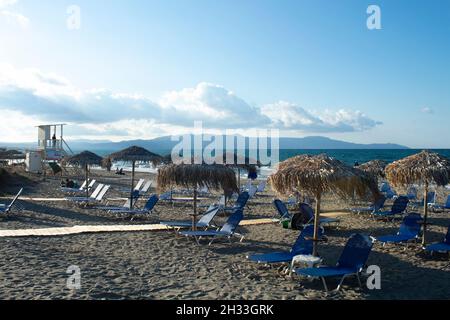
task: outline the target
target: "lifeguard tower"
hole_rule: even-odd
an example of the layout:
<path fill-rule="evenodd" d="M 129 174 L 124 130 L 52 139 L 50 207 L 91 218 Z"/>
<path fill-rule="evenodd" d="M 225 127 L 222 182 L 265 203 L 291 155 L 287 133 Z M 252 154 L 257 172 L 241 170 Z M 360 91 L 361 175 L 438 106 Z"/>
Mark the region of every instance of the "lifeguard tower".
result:
<path fill-rule="evenodd" d="M 48 125 L 42 125 L 38 126 L 38 145 L 37 149 L 41 154 L 43 160 L 48 161 L 59 161 L 61 160 L 70 153 L 74 153 L 72 151 L 64 139 L 63 135 L 64 131 L 64 126 L 67 124 L 52 124 Z"/>
<path fill-rule="evenodd" d="M 61 172 L 65 168 L 61 168 L 58 162 L 61 164 L 61 160 L 68 155 L 73 153 L 72 151 L 64 139 L 63 133 L 65 124 L 50 124 L 48 125 L 43 125 L 37 126 L 38 130 L 38 145 L 36 149 L 32 150 L 27 150 L 25 162 L 27 171 L 35 173 L 45 173 L 45 169 L 48 165 L 52 169 L 54 174 Z"/>

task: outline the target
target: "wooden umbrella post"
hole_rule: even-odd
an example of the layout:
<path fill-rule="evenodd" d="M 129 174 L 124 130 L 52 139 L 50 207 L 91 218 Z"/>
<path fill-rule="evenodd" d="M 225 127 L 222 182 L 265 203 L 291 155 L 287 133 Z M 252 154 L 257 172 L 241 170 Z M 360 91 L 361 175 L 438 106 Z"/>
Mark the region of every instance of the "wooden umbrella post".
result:
<path fill-rule="evenodd" d="M 424 193 L 424 213 L 423 228 L 422 241 L 422 245 L 425 246 L 426 244 L 426 237 L 427 225 L 428 207 L 428 181 L 425 182 Z"/>
<path fill-rule="evenodd" d="M 132 164 L 132 176 L 131 183 L 130 200 L 130 209 L 132 209 L 134 204 L 133 203 L 133 190 L 134 186 L 135 172 L 135 162 L 133 159 Z"/>
<path fill-rule="evenodd" d="M 317 248 L 318 244 L 318 240 L 320 220 L 320 208 L 321 194 L 319 191 L 316 196 L 316 200 L 315 217 L 314 226 L 313 245 L 313 256 L 317 257 L 318 256 L 318 252 Z"/>
<path fill-rule="evenodd" d="M 89 168 L 87 163 L 85 166 L 85 174 L 86 186 L 85 184 L 86 190 L 86 198 L 89 198 Z"/>
<path fill-rule="evenodd" d="M 192 219 L 193 227 L 193 231 L 196 231 L 197 227 L 196 226 L 197 207 L 197 188 L 194 188 L 194 213 Z"/>

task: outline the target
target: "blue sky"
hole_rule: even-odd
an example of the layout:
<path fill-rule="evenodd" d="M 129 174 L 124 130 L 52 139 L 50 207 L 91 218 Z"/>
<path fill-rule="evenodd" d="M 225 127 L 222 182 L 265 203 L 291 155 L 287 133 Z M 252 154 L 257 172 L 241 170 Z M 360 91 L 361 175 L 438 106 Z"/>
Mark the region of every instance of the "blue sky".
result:
<path fill-rule="evenodd" d="M 107 0 L 72 1 L 0 0 L 0 109 L 10 120 L 5 137 L 11 140 L 34 140 L 34 124 L 57 121 L 72 123 L 68 132 L 73 138 L 122 139 L 146 138 L 188 131 L 194 120 L 202 120 L 206 128 L 223 129 L 279 128 L 282 135 L 295 136 L 321 135 L 360 143 L 393 142 L 415 147 L 437 147 L 450 148 L 450 58 L 450 1 L 442 0 L 424 1 L 382 1 L 344 0 L 340 1 L 198 0 L 131 1 Z M 381 8 L 382 30 L 368 30 L 366 8 L 373 3 Z M 69 30 L 66 26 L 68 5 L 77 5 L 81 10 L 81 30 Z"/>

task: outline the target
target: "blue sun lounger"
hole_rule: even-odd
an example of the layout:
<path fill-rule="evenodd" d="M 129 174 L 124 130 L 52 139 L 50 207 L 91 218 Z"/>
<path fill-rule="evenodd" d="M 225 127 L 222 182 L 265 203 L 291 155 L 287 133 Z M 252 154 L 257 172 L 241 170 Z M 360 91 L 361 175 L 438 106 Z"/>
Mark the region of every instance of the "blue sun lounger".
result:
<path fill-rule="evenodd" d="M 307 225 L 300 233 L 296 241 L 289 252 L 275 252 L 266 254 L 262 254 L 252 255 L 247 256 L 248 259 L 254 262 L 261 263 L 290 263 L 295 256 L 300 255 L 311 255 L 313 251 L 313 242 L 311 239 L 314 233 L 314 225 Z M 322 229 L 319 229 L 319 237 L 322 237 L 323 233 Z"/>
<path fill-rule="evenodd" d="M 390 218 L 393 220 L 396 216 L 404 214 L 408 204 L 409 200 L 406 196 L 399 196 L 394 202 L 390 211 L 376 211 L 371 213 L 374 218 L 376 217 L 385 218 Z"/>
<path fill-rule="evenodd" d="M 9 213 L 14 207 L 16 203 L 23 191 L 23 189 L 22 187 L 10 203 L 9 205 L 5 206 L 0 206 L 0 214 L 5 215 Z"/>
<path fill-rule="evenodd" d="M 369 206 L 370 207 L 352 208 L 349 210 L 353 213 L 359 214 L 362 213 L 371 213 L 379 211 L 384 207 L 386 201 L 386 197 L 384 196 L 382 196 L 374 202 L 373 205 Z"/>
<path fill-rule="evenodd" d="M 309 205 L 305 203 L 301 203 L 299 206 L 300 210 L 308 216 L 306 217 L 310 220 L 306 223 L 308 224 L 313 224 L 315 220 L 315 216 L 313 208 Z M 332 218 L 320 217 L 319 221 L 319 225 L 323 226 L 324 225 L 329 224 L 338 223 L 341 221 L 338 219 Z"/>
<path fill-rule="evenodd" d="M 199 245 L 201 238 L 212 238 L 208 245 L 211 245 L 215 239 L 223 238 L 227 238 L 231 244 L 231 239 L 234 235 L 240 237 L 240 242 L 243 242 L 244 236 L 237 233 L 235 231 L 239 224 L 243 218 L 243 209 L 238 209 L 230 216 L 228 220 L 225 224 L 220 230 L 216 231 L 210 230 L 212 231 L 186 231 L 180 232 L 180 236 L 181 235 L 188 237 L 193 237 Z"/>
<path fill-rule="evenodd" d="M 367 261 L 373 246 L 373 242 L 371 238 L 365 235 L 357 234 L 353 234 L 349 239 L 335 267 L 326 266 L 315 268 L 298 269 L 295 271 L 297 275 L 323 279 L 322 280 L 325 289 L 328 293 L 328 289 L 325 278 L 332 277 L 342 277 L 336 289 L 338 291 L 341 287 L 345 278 L 352 276 L 356 276 L 360 287 L 362 287 L 360 275 Z"/>
<path fill-rule="evenodd" d="M 446 203 L 443 205 L 435 204 L 431 205 L 432 210 L 433 209 L 436 209 L 445 211 L 446 210 L 450 210 L 450 194 L 447 198 Z"/>
<path fill-rule="evenodd" d="M 209 208 L 201 218 L 196 224 L 196 227 L 205 229 L 205 230 L 209 228 L 213 220 L 219 211 L 220 210 L 219 206 L 210 206 Z M 175 230 L 176 231 L 178 231 L 183 228 L 188 228 L 192 227 L 192 221 L 162 221 L 164 222 L 160 222 L 160 224 L 165 226 L 169 229 L 171 228 Z"/>
<path fill-rule="evenodd" d="M 247 204 L 248 201 L 250 197 L 249 193 L 245 191 L 240 194 L 239 195 L 233 207 L 223 207 L 222 210 L 227 211 L 234 211 L 240 209 L 242 209 L 243 210 Z"/>
<path fill-rule="evenodd" d="M 425 250 L 432 253 L 435 252 L 450 252 L 450 225 L 449 225 L 446 236 L 445 237 L 443 242 L 433 244 L 429 245 L 425 248 Z"/>
<path fill-rule="evenodd" d="M 395 235 L 389 235 L 377 237 L 376 240 L 383 243 L 384 246 L 387 243 L 400 243 L 412 241 L 416 241 L 418 238 L 420 233 L 421 227 L 422 218 L 419 214 L 415 213 L 411 213 L 403 219 L 402 223 L 397 234 Z"/>
<path fill-rule="evenodd" d="M 292 218 L 286 205 L 285 204 L 285 203 L 278 199 L 275 199 L 273 202 L 274 205 L 282 220 L 286 219 L 290 219 Z"/>
<path fill-rule="evenodd" d="M 131 201 L 129 197 L 124 204 L 123 206 L 113 206 L 107 205 L 94 207 L 93 209 L 105 211 L 120 210 L 130 210 L 131 208 Z M 140 193 L 138 190 L 134 190 L 132 193 L 133 201 L 134 205 L 136 202 L 140 197 Z"/>
<path fill-rule="evenodd" d="M 135 209 L 123 208 L 119 209 L 111 210 L 108 212 L 122 215 L 124 214 L 131 215 L 147 214 L 151 214 L 154 210 L 154 206 L 155 207 L 159 200 L 158 196 L 156 195 L 151 195 L 145 205 L 142 209 Z"/>

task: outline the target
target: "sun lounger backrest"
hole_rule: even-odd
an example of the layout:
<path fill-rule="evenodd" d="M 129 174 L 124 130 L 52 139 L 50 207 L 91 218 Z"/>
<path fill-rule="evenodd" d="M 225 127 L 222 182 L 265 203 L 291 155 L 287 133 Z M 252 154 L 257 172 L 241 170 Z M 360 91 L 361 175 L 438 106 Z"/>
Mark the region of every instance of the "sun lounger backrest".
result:
<path fill-rule="evenodd" d="M 264 191 L 266 187 L 267 182 L 266 181 L 262 181 L 258 186 L 257 188 L 257 192 L 260 193 L 264 192 Z"/>
<path fill-rule="evenodd" d="M 436 193 L 433 191 L 429 192 L 428 191 L 427 197 L 427 201 L 429 204 L 433 204 L 435 203 Z"/>
<path fill-rule="evenodd" d="M 144 210 L 148 211 L 152 211 L 155 206 L 159 200 L 159 197 L 156 195 L 152 195 L 148 200 L 144 207 Z"/>
<path fill-rule="evenodd" d="M 214 218 L 217 214 L 219 210 L 219 207 L 217 206 L 211 206 L 211 208 L 210 206 L 204 215 L 203 215 L 199 221 L 199 224 L 205 225 L 209 225 Z"/>
<path fill-rule="evenodd" d="M 97 198 L 97 197 L 102 189 L 103 189 L 104 185 L 105 184 L 99 184 L 91 195 L 90 197 L 94 199 Z"/>
<path fill-rule="evenodd" d="M 220 198 L 218 203 L 220 207 L 221 206 L 225 206 L 226 204 L 226 198 L 225 196 L 221 196 L 221 198 Z"/>
<path fill-rule="evenodd" d="M 257 187 L 252 185 L 249 190 L 248 193 L 250 198 L 253 198 L 256 194 L 258 190 L 258 188 Z"/>
<path fill-rule="evenodd" d="M 5 211 L 6 213 L 10 211 L 14 206 L 16 202 L 22 193 L 23 192 L 23 188 L 22 187 L 19 191 L 8 206 L 7 207 Z"/>
<path fill-rule="evenodd" d="M 391 210 L 393 214 L 394 213 L 401 213 L 406 210 L 409 200 L 406 196 L 399 196 L 394 202 Z"/>
<path fill-rule="evenodd" d="M 101 191 L 96 198 L 97 201 L 102 201 L 103 198 L 110 188 L 110 185 L 105 185 Z"/>
<path fill-rule="evenodd" d="M 86 180 L 85 180 L 79 189 L 81 191 L 85 189 L 83 188 L 85 188 L 87 183 Z"/>
<path fill-rule="evenodd" d="M 386 199 L 386 197 L 384 196 L 382 196 L 374 202 L 374 210 L 375 212 L 381 210 L 384 206 Z"/>
<path fill-rule="evenodd" d="M 445 239 L 444 240 L 445 243 L 450 245 L 450 226 L 449 224 Z"/>
<path fill-rule="evenodd" d="M 387 191 L 391 190 L 391 188 L 388 183 L 383 183 L 380 188 L 380 191 L 383 192 L 389 192 Z"/>
<path fill-rule="evenodd" d="M 403 219 L 402 223 L 400 227 L 399 232 L 400 235 L 417 236 L 419 233 L 421 228 L 421 224 L 418 223 L 422 221 L 422 217 L 418 214 L 414 213 L 411 213 Z"/>
<path fill-rule="evenodd" d="M 273 201 L 273 203 L 278 212 L 282 218 L 285 218 L 290 216 L 289 211 L 286 206 L 281 200 L 277 199 Z"/>
<path fill-rule="evenodd" d="M 92 180 L 91 181 L 89 184 L 88 188 L 92 188 L 96 182 L 96 180 L 94 179 Z M 83 188 L 84 190 L 84 187 Z"/>
<path fill-rule="evenodd" d="M 412 187 L 408 189 L 407 196 L 410 200 L 416 199 L 417 197 L 417 189 L 414 187 Z"/>
<path fill-rule="evenodd" d="M 229 234 L 233 234 L 235 230 L 243 218 L 243 210 L 241 209 L 239 209 L 235 211 L 234 212 L 229 218 L 226 223 L 220 230 L 220 232 L 228 233 Z"/>
<path fill-rule="evenodd" d="M 349 239 L 339 259 L 338 263 L 338 267 L 350 268 L 356 271 L 364 267 L 370 254 L 373 245 L 373 241 L 368 236 L 360 234 L 353 234 Z"/>
<path fill-rule="evenodd" d="M 135 186 L 134 190 L 140 190 L 140 189 L 145 181 L 144 179 L 140 179 L 136 186 Z"/>
<path fill-rule="evenodd" d="M 150 180 L 148 181 L 147 181 L 145 185 L 143 187 L 141 191 L 143 193 L 149 192 L 148 191 L 150 188 L 152 184 L 152 181 Z"/>
<path fill-rule="evenodd" d="M 243 193 L 239 194 L 238 198 L 235 203 L 235 207 L 238 208 L 244 208 L 246 205 L 248 201 L 249 197 L 250 197 L 248 192 L 241 192 Z"/>
<path fill-rule="evenodd" d="M 312 219 L 314 219 L 314 211 L 312 207 L 308 204 L 304 203 L 301 203 L 299 206 L 299 211 L 306 215 L 307 218 L 311 220 Z"/>
<path fill-rule="evenodd" d="M 302 254 L 312 254 L 313 252 L 313 243 L 312 238 L 314 234 L 314 225 L 307 225 L 300 233 L 300 234 L 293 246 L 291 250 L 292 253 L 302 252 Z M 321 238 L 323 234 L 323 229 L 319 227 L 319 238 Z"/>

